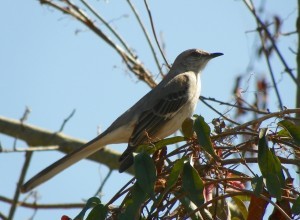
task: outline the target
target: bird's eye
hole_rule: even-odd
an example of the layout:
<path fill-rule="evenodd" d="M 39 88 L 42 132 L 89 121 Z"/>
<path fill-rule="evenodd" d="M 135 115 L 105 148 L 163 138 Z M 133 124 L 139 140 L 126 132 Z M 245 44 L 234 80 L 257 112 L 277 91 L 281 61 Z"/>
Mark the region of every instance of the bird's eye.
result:
<path fill-rule="evenodd" d="M 200 57 L 201 54 L 196 51 L 195 51 L 191 53 L 191 56 L 194 57 Z"/>

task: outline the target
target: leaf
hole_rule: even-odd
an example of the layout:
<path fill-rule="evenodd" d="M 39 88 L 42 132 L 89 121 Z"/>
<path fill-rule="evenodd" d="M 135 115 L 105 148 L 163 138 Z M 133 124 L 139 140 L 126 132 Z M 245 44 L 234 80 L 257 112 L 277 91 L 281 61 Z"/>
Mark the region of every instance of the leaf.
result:
<path fill-rule="evenodd" d="M 278 199 L 280 200 L 282 195 L 282 191 L 281 188 L 285 186 L 285 181 L 283 173 L 281 168 L 281 164 L 278 158 L 268 147 L 268 141 L 266 136 L 268 129 L 264 128 L 262 129 L 261 129 L 259 133 L 258 152 L 258 164 L 261 171 L 262 175 L 266 180 L 266 186 L 270 194 L 274 196 Z"/>
<path fill-rule="evenodd" d="M 84 219 L 85 214 L 87 210 L 96 206 L 99 204 L 101 204 L 101 200 L 97 197 L 91 197 L 86 203 L 85 207 L 82 210 L 74 219 L 75 220 L 80 220 Z"/>
<path fill-rule="evenodd" d="M 198 208 L 191 200 L 186 197 L 181 197 L 179 196 L 178 198 L 185 210 L 185 213 L 189 213 L 193 212 L 195 214 L 188 216 L 191 220 L 203 220 L 202 216 L 200 211 L 195 211 L 197 212 L 193 211 L 196 210 Z M 178 191 L 182 193 L 184 192 Z M 175 195 L 176 197 L 176 192 Z"/>
<path fill-rule="evenodd" d="M 193 126 L 195 133 L 196 131 L 198 141 L 202 148 L 215 159 L 218 160 L 220 160 L 219 159 L 214 150 L 212 144 L 210 137 L 210 133 L 211 131 L 209 125 L 205 122 L 203 117 L 202 116 L 198 116 L 195 120 L 194 122 L 194 126 Z"/>
<path fill-rule="evenodd" d="M 294 140 L 296 144 L 300 145 L 300 126 L 297 126 L 290 121 L 288 120 L 283 120 L 279 122 L 278 125 L 282 127 L 287 131 L 288 131 L 291 136 Z"/>
<path fill-rule="evenodd" d="M 137 182 L 136 182 L 132 188 L 131 191 L 131 196 L 127 198 L 127 201 L 125 202 L 126 206 L 124 212 L 123 212 L 119 215 L 117 219 L 123 220 L 134 219 L 139 219 L 140 215 L 140 210 L 143 204 L 147 198 L 147 194 L 145 192 L 140 186 Z"/>
<path fill-rule="evenodd" d="M 248 216 L 247 220 L 259 219 L 263 219 L 267 207 L 269 203 L 269 202 L 264 199 L 260 198 L 262 197 L 251 196 L 251 198 L 248 210 Z M 265 193 L 267 192 L 265 190 L 262 194 L 268 198 L 270 198 L 269 194 Z"/>
<path fill-rule="evenodd" d="M 237 197 L 232 197 L 232 198 L 234 202 L 237 206 L 239 210 L 240 213 L 242 213 L 244 219 L 247 219 L 248 215 L 248 213 L 245 203 Z"/>
<path fill-rule="evenodd" d="M 163 198 L 168 192 L 176 183 L 182 171 L 184 163 L 185 158 L 181 158 L 181 159 L 175 161 L 174 165 L 173 166 L 169 176 L 166 183 L 166 187 L 164 190 L 154 202 L 154 203 L 151 208 L 151 212 L 152 211 L 160 204 L 163 199 Z"/>
<path fill-rule="evenodd" d="M 99 204 L 95 206 L 91 211 L 87 217 L 86 220 L 105 220 L 107 215 L 108 209 L 107 211 L 107 207 L 102 204 Z"/>
<path fill-rule="evenodd" d="M 292 209 L 291 210 L 293 214 L 298 215 L 300 214 L 300 196 L 298 196 L 298 197 L 294 202 L 292 206 Z"/>
<path fill-rule="evenodd" d="M 204 186 L 203 182 L 199 175 L 197 171 L 194 167 L 192 167 L 190 163 L 185 163 L 183 168 L 182 181 L 184 191 L 186 192 L 189 199 L 198 206 L 201 206 L 204 202 L 204 198 L 203 194 Z"/>
<path fill-rule="evenodd" d="M 184 136 L 184 137 L 188 138 L 192 138 L 194 133 L 193 124 L 194 124 L 194 120 L 190 118 L 187 118 L 187 120 L 186 118 L 182 124 L 182 132 Z"/>
<path fill-rule="evenodd" d="M 153 195 L 154 191 L 154 187 L 156 179 L 156 170 L 155 165 L 152 159 L 147 153 L 143 152 L 135 156 L 134 160 L 135 176 L 137 180 L 137 184 L 141 187 L 142 190 L 150 195 Z"/>
<path fill-rule="evenodd" d="M 255 176 L 252 180 L 251 182 L 252 184 L 253 189 L 254 187 L 254 191 L 253 191 L 256 196 L 259 196 L 263 191 L 264 184 L 263 181 L 263 176 L 257 177 L 259 176 Z"/>
<path fill-rule="evenodd" d="M 159 141 L 154 144 L 154 147 L 152 144 L 150 148 L 149 145 L 150 144 L 144 144 L 140 145 L 136 151 L 139 152 L 146 152 L 150 154 L 152 154 L 156 151 L 164 147 L 165 146 L 175 144 L 184 141 L 188 140 L 184 137 L 180 136 L 176 136 L 174 137 L 166 138 Z"/>

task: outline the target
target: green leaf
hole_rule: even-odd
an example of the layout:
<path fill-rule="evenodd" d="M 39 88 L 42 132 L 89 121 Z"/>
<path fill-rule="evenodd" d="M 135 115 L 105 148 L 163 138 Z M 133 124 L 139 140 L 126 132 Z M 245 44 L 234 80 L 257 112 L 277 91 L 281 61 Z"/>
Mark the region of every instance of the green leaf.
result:
<path fill-rule="evenodd" d="M 278 125 L 282 127 L 287 131 L 288 131 L 291 136 L 294 140 L 296 144 L 300 145 L 300 126 L 297 126 L 290 121 L 288 120 L 283 120 L 279 122 Z"/>
<path fill-rule="evenodd" d="M 262 175 L 266 180 L 266 186 L 270 194 L 280 200 L 282 195 L 282 191 L 281 188 L 285 186 L 285 181 L 280 161 L 279 160 L 275 153 L 268 148 L 268 140 L 266 136 L 268 129 L 266 128 L 262 128 L 264 129 L 260 129 L 259 135 L 258 150 L 258 164 L 261 171 Z"/>
<path fill-rule="evenodd" d="M 215 159 L 218 160 L 220 160 L 219 159 L 214 150 L 212 144 L 210 137 L 210 133 L 211 131 L 209 125 L 205 122 L 203 117 L 202 116 L 198 116 L 195 120 L 194 122 L 194 126 L 193 126 L 195 133 L 196 131 L 198 141 L 202 148 Z"/>
<path fill-rule="evenodd" d="M 263 176 L 257 177 L 259 176 L 255 176 L 252 180 L 252 186 L 254 189 L 254 191 L 253 191 L 256 196 L 259 196 L 263 191 L 264 184 L 263 180 Z"/>
<path fill-rule="evenodd" d="M 107 211 L 107 207 L 102 204 L 99 204 L 95 206 L 91 211 L 87 217 L 86 220 L 105 220 L 107 215 L 108 209 Z"/>
<path fill-rule="evenodd" d="M 282 193 L 280 181 L 276 173 L 272 173 L 272 172 L 268 174 L 267 174 L 265 178 L 266 180 L 266 186 L 268 190 L 268 191 L 271 195 L 276 197 L 279 200 L 281 200 Z"/>
<path fill-rule="evenodd" d="M 150 156 L 147 153 L 143 152 L 135 156 L 134 160 L 135 176 L 137 180 L 137 184 L 141 187 L 142 190 L 150 195 L 153 195 L 154 191 L 154 186 L 156 179 L 156 170 L 154 162 Z"/>
<path fill-rule="evenodd" d="M 150 154 L 152 154 L 156 151 L 160 149 L 165 146 L 175 144 L 184 141 L 188 140 L 184 137 L 180 136 L 176 136 L 174 137 L 166 138 L 159 141 L 154 144 L 154 147 L 153 145 L 149 146 L 149 144 L 146 144 L 140 145 L 136 151 L 139 152 L 146 152 Z"/>
<path fill-rule="evenodd" d="M 192 167 L 190 163 L 185 163 L 183 168 L 182 179 L 183 188 L 185 192 L 186 192 L 188 197 L 195 205 L 200 206 L 204 203 L 204 198 L 203 193 L 204 185 L 202 180 L 199 175 L 197 171 L 194 167 Z"/>
<path fill-rule="evenodd" d="M 188 138 L 192 138 L 194 133 L 193 124 L 194 124 L 194 120 L 190 118 L 187 118 L 187 120 L 186 118 L 182 124 L 182 132 L 184 136 L 184 137 Z"/>
<path fill-rule="evenodd" d="M 131 196 L 127 198 L 127 201 L 125 202 L 126 206 L 124 212 L 119 215 L 117 219 L 123 220 L 134 219 L 139 219 L 140 215 L 140 210 L 143 204 L 147 198 L 147 194 L 145 192 L 140 186 L 137 182 L 136 182 L 132 188 L 131 191 Z"/>
<path fill-rule="evenodd" d="M 237 197 L 232 197 L 232 198 L 234 202 L 237 206 L 239 210 L 242 214 L 244 219 L 247 219 L 248 215 L 248 213 L 245 203 Z"/>
<path fill-rule="evenodd" d="M 181 194 L 178 195 L 179 200 L 184 208 L 186 213 L 190 213 L 193 212 L 198 208 L 189 198 L 185 197 L 181 197 L 179 195 Z M 203 220 L 203 218 L 200 211 L 197 211 L 192 215 L 188 217 L 192 220 Z M 180 191 L 178 191 L 181 193 L 184 193 Z M 176 192 L 175 195 L 176 197 Z"/>
<path fill-rule="evenodd" d="M 292 206 L 292 209 L 291 210 L 293 214 L 298 215 L 300 214 L 300 196 L 298 196 L 298 197 L 295 201 Z"/>
<path fill-rule="evenodd" d="M 97 197 L 91 197 L 86 203 L 85 207 L 82 210 L 74 219 L 75 220 L 83 220 L 86 212 L 87 210 L 96 206 L 99 204 L 101 204 L 101 202 L 99 198 Z"/>
<path fill-rule="evenodd" d="M 151 208 L 151 212 L 152 211 L 160 204 L 163 199 L 163 198 L 168 192 L 176 183 L 183 169 L 184 162 L 185 158 L 181 158 L 181 159 L 175 161 L 174 165 L 173 166 L 170 174 L 168 178 L 166 183 L 166 187 L 164 190 L 154 202 Z"/>

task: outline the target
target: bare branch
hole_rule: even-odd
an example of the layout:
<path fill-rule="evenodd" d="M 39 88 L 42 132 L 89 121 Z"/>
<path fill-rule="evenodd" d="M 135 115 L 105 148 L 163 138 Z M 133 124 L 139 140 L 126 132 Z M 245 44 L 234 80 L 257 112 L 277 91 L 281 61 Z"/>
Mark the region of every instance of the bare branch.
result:
<path fill-rule="evenodd" d="M 141 19 L 140 16 L 134 6 L 130 0 L 127 0 L 128 3 L 136 18 L 146 38 L 149 45 L 154 58 L 157 66 L 160 73 L 161 75 L 162 73 L 159 61 L 158 60 L 157 56 L 152 43 L 146 28 Z"/>
<path fill-rule="evenodd" d="M 63 1 L 67 6 L 66 8 L 64 5 L 60 5 L 50 0 L 40 0 L 40 3 L 48 5 L 66 14 L 70 15 L 82 23 L 90 29 L 102 39 L 106 43 L 114 49 L 121 57 L 126 64 L 129 69 L 141 80 L 145 82 L 147 84 L 152 88 L 156 86 L 156 83 L 153 78 L 151 74 L 141 63 L 137 58 L 129 54 L 125 51 L 118 45 L 113 42 L 108 36 L 91 21 L 85 13 L 76 6 L 69 1 L 67 0 Z"/>
<path fill-rule="evenodd" d="M 76 109 L 73 109 L 73 110 L 69 116 L 65 119 L 64 120 L 58 132 L 62 132 L 64 128 L 64 127 L 69 120 L 73 117 L 76 111 Z"/>
<path fill-rule="evenodd" d="M 164 60 L 166 65 L 167 65 L 168 69 L 172 68 L 171 67 L 168 62 L 162 49 L 158 41 L 157 35 L 155 29 L 153 20 L 151 12 L 147 2 L 147 0 L 144 0 L 145 5 L 148 13 L 151 24 L 152 31 L 157 45 Z"/>
<path fill-rule="evenodd" d="M 25 177 L 27 171 L 31 160 L 32 154 L 32 152 L 26 152 L 25 157 L 25 161 L 23 165 L 21 173 L 17 184 L 13 200 L 11 205 L 9 214 L 8 219 L 14 219 L 13 217 L 15 213 L 20 194 L 20 188 L 24 181 Z"/>
<path fill-rule="evenodd" d="M 261 123 L 261 122 L 270 118 L 276 117 L 280 118 L 285 117 L 283 116 L 287 114 L 298 113 L 299 115 L 300 111 L 300 108 L 295 108 L 297 109 L 287 109 L 282 111 L 271 113 L 262 117 L 250 121 L 241 125 L 235 127 L 229 130 L 231 131 L 235 131 L 240 130 L 246 128 L 251 125 L 258 124 L 256 123 Z"/>
<path fill-rule="evenodd" d="M 88 2 L 84 0 L 79 0 L 99 19 L 109 30 L 110 30 L 115 37 L 119 40 L 121 44 L 132 57 L 136 57 L 136 56 L 127 44 L 123 39 L 120 34 L 118 34 L 116 30 L 98 13 L 100 12 L 96 12 L 92 6 Z"/>
<path fill-rule="evenodd" d="M 250 107 L 252 108 L 248 108 L 246 107 L 240 106 L 226 102 L 221 101 L 214 98 L 209 97 L 209 98 L 202 96 L 200 96 L 200 99 L 201 101 L 204 100 L 212 101 L 220 104 L 221 105 L 225 105 L 233 107 L 242 109 L 248 111 L 252 111 L 259 114 L 267 114 L 270 112 L 266 111 L 260 110 L 253 106 Z"/>
<path fill-rule="evenodd" d="M 66 153 L 69 153 L 85 144 L 87 142 L 62 134 L 64 133 L 56 133 L 37 127 L 27 124 L 21 124 L 19 121 L 2 117 L 0 115 L 0 133 L 8 135 L 13 137 L 17 137 L 22 140 L 26 142 L 30 146 L 51 146 L 55 145 L 59 146 L 59 151 Z M 101 152 L 94 154 L 87 158 L 94 161 L 105 165 L 114 170 L 119 170 L 119 165 L 118 160 L 121 154 L 115 151 L 108 148 L 104 148 Z M 128 173 L 133 174 L 133 168 L 128 170 Z"/>
<path fill-rule="evenodd" d="M 39 209 L 74 209 L 83 208 L 85 205 L 85 203 L 78 203 L 60 204 L 37 204 L 36 202 L 32 203 L 22 202 L 17 202 L 17 206 L 26 207 L 24 208 Z M 3 196 L 0 196 L 0 201 L 10 204 L 14 203 L 12 202 L 14 201 L 10 199 Z"/>
<path fill-rule="evenodd" d="M 295 83 L 296 84 L 299 89 L 300 87 L 300 81 L 298 81 L 296 77 L 293 75 L 292 70 L 288 65 L 283 56 L 279 50 L 275 41 L 268 29 L 264 23 L 256 13 L 255 9 L 251 1 L 249 0 L 245 0 L 243 1 L 252 14 L 255 18 L 259 26 L 259 28 L 262 28 L 265 32 L 277 54 L 285 69 L 284 69 L 289 75 Z"/>

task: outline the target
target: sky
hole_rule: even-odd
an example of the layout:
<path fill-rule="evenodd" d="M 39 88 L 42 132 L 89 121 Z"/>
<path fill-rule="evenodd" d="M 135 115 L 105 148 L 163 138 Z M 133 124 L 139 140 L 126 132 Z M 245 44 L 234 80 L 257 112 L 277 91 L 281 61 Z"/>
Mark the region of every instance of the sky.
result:
<path fill-rule="evenodd" d="M 146 84 L 138 81 L 134 75 L 127 71 L 119 56 L 97 36 L 72 18 L 35 1 L 15 1 L 3 0 L 0 15 L 1 36 L 0 47 L 0 95 L 1 99 L 0 115 L 8 118 L 20 119 L 27 105 L 31 110 L 27 123 L 53 131 L 58 131 L 64 119 L 76 108 L 76 113 L 64 128 L 63 133 L 84 140 L 89 140 L 95 137 L 98 131 L 103 131 L 120 115 L 151 89 Z M 260 41 L 257 37 L 255 20 L 241 1 L 205 0 L 193 0 L 187 1 L 179 0 L 149 1 L 157 33 L 162 36 L 168 61 L 172 63 L 178 54 L 187 49 L 198 48 L 213 52 L 221 52 L 225 55 L 212 60 L 204 71 L 202 77 L 202 96 L 233 102 L 232 91 L 236 77 L 243 73 L 247 78 L 242 85 L 243 95 L 251 100 L 255 94 L 255 80 L 263 75 L 271 82 L 264 59 L 254 60 L 252 71 L 246 68 L 253 60 L 253 51 Z M 76 164 L 38 188 L 39 203 L 62 203 L 81 202 L 93 196 L 108 171 L 105 166 L 84 160 Z M 151 51 L 139 26 L 126 1 L 96 0 L 90 2 L 126 40 L 136 52 L 143 63 L 154 75 L 158 77 L 158 70 L 151 55 Z M 0 195 L 12 198 L 24 159 L 24 153 L 0 153 L 0 160 Z M 266 2 L 266 10 L 264 17 L 270 21 L 273 15 L 278 15 L 283 18 L 282 33 L 295 31 L 295 21 L 297 14 L 296 1 L 276 1 Z M 283 68 L 276 56 L 273 56 L 275 74 L 286 107 L 293 108 L 295 104 L 295 87 L 290 78 L 283 73 Z M 35 152 L 26 179 L 63 156 L 62 152 Z M 107 202 L 121 186 L 129 180 L 130 176 L 115 171 L 103 190 L 102 202 Z M 290 48 L 295 50 L 297 43 L 295 35 L 280 37 L 279 47 L 283 52 L 290 67 L 295 68 L 295 57 Z M 74 217 L 80 210 L 54 210 L 38 211 L 33 219 L 59 219 L 63 215 Z M 143 1 L 133 1 L 153 41 L 149 20 Z M 195 113 L 201 114 L 208 123 L 217 115 L 200 101 Z M 14 219 L 29 219 L 33 213 L 32 209 L 18 208 Z M 0 145 L 7 150 L 12 148 L 14 139 L 0 134 Z M 278 103 L 274 94 L 274 90 L 270 87 L 270 111 L 278 111 Z M 0 213 L 8 214 L 9 205 L 1 202 Z M 126 145 L 110 146 L 122 153 Z M 23 141 L 17 141 L 17 147 L 22 148 L 27 147 Z M 227 111 L 225 106 L 213 105 L 223 112 Z M 99 28 L 105 27 L 98 21 Z M 21 200 L 27 196 L 22 195 Z M 161 79 L 156 77 L 157 82 Z"/>

